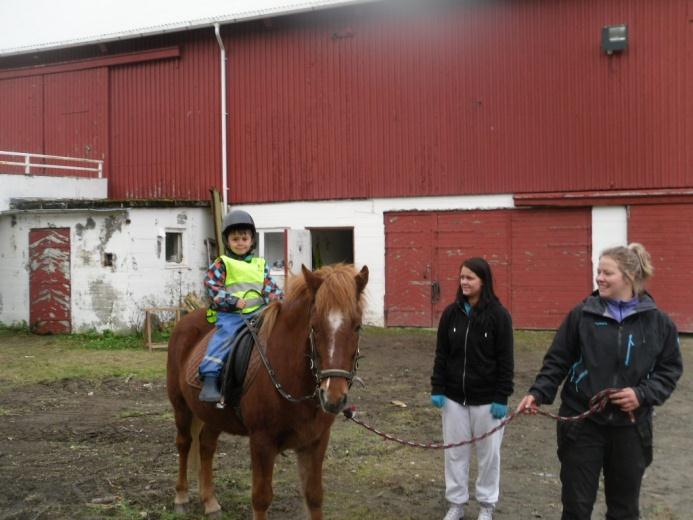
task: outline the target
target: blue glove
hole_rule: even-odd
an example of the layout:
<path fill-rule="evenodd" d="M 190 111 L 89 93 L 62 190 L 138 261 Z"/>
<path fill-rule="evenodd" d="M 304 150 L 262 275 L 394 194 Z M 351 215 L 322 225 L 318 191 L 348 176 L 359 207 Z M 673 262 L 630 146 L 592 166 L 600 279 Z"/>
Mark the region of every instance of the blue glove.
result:
<path fill-rule="evenodd" d="M 491 403 L 490 412 L 494 419 L 503 419 L 507 414 L 507 405 L 494 402 Z"/>
<path fill-rule="evenodd" d="M 431 403 L 437 408 L 442 408 L 444 405 L 446 398 L 444 395 L 436 394 L 435 395 L 431 395 Z"/>

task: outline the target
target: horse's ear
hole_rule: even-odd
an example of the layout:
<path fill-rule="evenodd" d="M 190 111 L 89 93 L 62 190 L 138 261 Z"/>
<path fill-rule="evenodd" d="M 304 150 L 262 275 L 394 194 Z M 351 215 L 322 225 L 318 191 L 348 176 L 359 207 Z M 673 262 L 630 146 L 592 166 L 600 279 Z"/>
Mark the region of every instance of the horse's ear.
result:
<path fill-rule="evenodd" d="M 355 279 L 357 288 L 357 294 L 361 294 L 367 284 L 369 277 L 369 272 L 368 268 L 365 264 L 360 272 L 356 275 Z"/>
<path fill-rule="evenodd" d="M 307 285 L 313 295 L 316 293 L 323 281 L 323 279 L 310 271 L 306 266 L 302 264 L 302 272 Z"/>

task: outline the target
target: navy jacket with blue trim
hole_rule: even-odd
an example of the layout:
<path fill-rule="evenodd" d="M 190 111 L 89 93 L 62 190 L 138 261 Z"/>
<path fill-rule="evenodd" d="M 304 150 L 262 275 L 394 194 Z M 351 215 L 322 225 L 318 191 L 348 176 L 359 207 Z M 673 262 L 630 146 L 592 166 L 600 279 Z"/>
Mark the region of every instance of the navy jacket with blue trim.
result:
<path fill-rule="evenodd" d="M 672 320 L 656 306 L 652 298 L 646 294 L 642 296 L 633 313 L 620 322 L 611 317 L 607 310 L 606 302 L 595 292 L 572 310 L 564 320 L 544 358 L 543 366 L 529 392 L 534 396 L 538 404 L 551 404 L 560 385 L 563 381 L 561 415 L 577 415 L 589 409 L 589 399 L 603 389 L 633 387 L 641 405 L 635 412 L 636 422 L 649 419 L 653 406 L 662 404 L 672 393 L 683 370 L 682 360 L 677 329 Z M 630 425 L 630 416 L 610 403 L 604 411 L 591 417 L 596 423 L 612 425 Z"/>

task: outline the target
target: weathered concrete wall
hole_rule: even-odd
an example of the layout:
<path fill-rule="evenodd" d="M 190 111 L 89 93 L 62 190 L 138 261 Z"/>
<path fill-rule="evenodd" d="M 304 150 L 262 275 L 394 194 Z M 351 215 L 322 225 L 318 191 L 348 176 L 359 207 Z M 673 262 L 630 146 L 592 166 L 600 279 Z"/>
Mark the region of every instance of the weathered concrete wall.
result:
<path fill-rule="evenodd" d="M 130 208 L 54 212 L 30 211 L 0 215 L 0 323 L 18 324 L 29 321 L 29 276 L 28 235 L 31 228 L 58 227 L 70 228 L 71 252 L 71 306 L 73 331 L 102 330 L 124 331 L 142 328 L 145 307 L 175 305 L 188 293 L 204 294 L 202 280 L 208 265 L 207 249 L 203 240 L 214 236 L 209 208 Z M 165 256 L 165 233 L 182 232 L 183 259 L 181 263 L 167 262 Z M 107 254 L 111 254 L 112 266 L 103 265 Z"/>
<path fill-rule="evenodd" d="M 9 207 L 10 198 L 43 198 L 52 200 L 59 199 L 105 199 L 107 195 L 107 178 L 84 178 L 61 176 L 41 176 L 33 175 L 29 176 L 19 175 L 0 174 L 0 211 L 6 211 Z"/>

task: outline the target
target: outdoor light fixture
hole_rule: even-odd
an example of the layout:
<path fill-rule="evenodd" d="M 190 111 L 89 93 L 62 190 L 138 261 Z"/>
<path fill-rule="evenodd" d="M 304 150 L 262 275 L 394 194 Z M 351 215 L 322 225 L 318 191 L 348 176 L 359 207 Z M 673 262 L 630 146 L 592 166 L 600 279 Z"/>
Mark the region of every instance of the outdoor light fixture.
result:
<path fill-rule="evenodd" d="M 607 55 L 611 55 L 615 52 L 622 52 L 627 48 L 628 40 L 628 29 L 626 24 L 620 24 L 622 25 L 605 26 L 602 28 L 601 39 L 601 48 Z"/>

